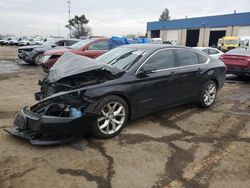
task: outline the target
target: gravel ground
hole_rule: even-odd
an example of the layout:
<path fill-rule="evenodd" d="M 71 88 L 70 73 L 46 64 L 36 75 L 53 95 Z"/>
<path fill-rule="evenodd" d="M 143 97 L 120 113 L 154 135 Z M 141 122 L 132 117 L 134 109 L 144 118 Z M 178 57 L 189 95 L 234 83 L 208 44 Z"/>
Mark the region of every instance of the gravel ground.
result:
<path fill-rule="evenodd" d="M 50 187 L 68 187 L 131 188 L 151 187 L 192 188 L 219 188 L 223 187 L 232 188 L 246 188 L 250 186 L 250 81 L 244 80 L 230 79 L 219 94 L 215 105 L 211 108 L 206 110 L 193 106 L 183 106 L 159 112 L 133 122 L 130 122 L 120 135 L 112 139 L 106 140 L 100 140 L 93 138 L 82 138 L 79 142 L 85 147 L 82 151 L 73 149 L 71 144 L 53 147 L 37 147 L 24 140 L 16 138 L 3 131 L 3 129 L 12 125 L 15 114 L 21 107 L 35 103 L 33 93 L 38 90 L 37 81 L 44 76 L 39 66 L 28 66 L 16 60 L 13 48 L 5 47 L 0 47 L 0 63 L 0 184 L 1 188 L 9 187 L 13 188 Z"/>

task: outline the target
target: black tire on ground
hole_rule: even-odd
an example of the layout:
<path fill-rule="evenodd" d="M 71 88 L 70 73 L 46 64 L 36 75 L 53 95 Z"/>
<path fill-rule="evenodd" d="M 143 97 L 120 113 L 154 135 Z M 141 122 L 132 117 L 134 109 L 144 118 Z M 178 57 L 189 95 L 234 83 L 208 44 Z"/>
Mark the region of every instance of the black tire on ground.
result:
<path fill-rule="evenodd" d="M 210 80 L 206 82 L 199 97 L 198 105 L 203 108 L 207 108 L 213 105 L 216 99 L 217 93 L 217 89 L 218 91 L 217 84 L 212 80 Z M 208 100 L 209 102 L 208 98 L 208 94 L 211 98 L 209 99 L 211 99 L 209 103 Z M 211 92 L 213 89 L 214 87 L 214 92 Z M 210 95 L 208 92 L 210 91 Z"/>
<path fill-rule="evenodd" d="M 103 133 L 99 127 L 98 122 L 98 120 L 99 118 L 95 120 L 91 126 L 90 130 L 92 135 L 98 138 L 105 139 L 107 139 L 115 136 L 119 134 L 122 130 L 126 124 L 128 120 L 129 112 L 128 106 L 125 100 L 118 96 L 114 95 L 110 95 L 101 99 L 94 109 L 94 113 L 95 112 L 101 115 L 101 112 L 104 107 L 109 104 L 116 103 L 123 106 L 124 108 L 125 115 L 124 117 L 124 121 L 120 128 L 116 131 L 114 133 L 108 134 Z M 111 128 L 110 125 L 109 127 Z"/>
<path fill-rule="evenodd" d="M 33 57 L 33 59 L 32 64 L 36 65 L 40 65 L 40 62 L 43 55 L 43 53 L 39 53 L 37 54 Z"/>

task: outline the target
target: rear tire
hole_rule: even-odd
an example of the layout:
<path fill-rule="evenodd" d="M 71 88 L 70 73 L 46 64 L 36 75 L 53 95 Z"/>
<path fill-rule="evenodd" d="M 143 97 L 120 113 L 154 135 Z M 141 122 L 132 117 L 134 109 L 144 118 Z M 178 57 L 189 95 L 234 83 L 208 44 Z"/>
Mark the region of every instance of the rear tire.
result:
<path fill-rule="evenodd" d="M 113 137 L 120 133 L 126 124 L 128 120 L 128 116 L 129 112 L 127 102 L 126 104 L 125 100 L 118 96 L 114 95 L 110 96 L 108 96 L 100 100 L 99 104 L 96 107 L 94 111 L 100 115 L 91 126 L 91 131 L 92 135 L 98 138 L 106 139 L 109 138 Z"/>
<path fill-rule="evenodd" d="M 215 101 L 217 93 L 217 86 L 215 82 L 211 80 L 207 81 L 209 82 L 206 82 L 202 90 L 201 94 L 199 98 L 199 106 L 203 108 L 207 108 L 213 105 Z"/>

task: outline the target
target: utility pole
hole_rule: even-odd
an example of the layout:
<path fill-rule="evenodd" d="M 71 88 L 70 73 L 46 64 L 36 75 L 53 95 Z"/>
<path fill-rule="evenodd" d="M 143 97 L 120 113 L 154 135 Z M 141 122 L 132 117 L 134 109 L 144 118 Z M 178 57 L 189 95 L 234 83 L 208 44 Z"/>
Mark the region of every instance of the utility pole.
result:
<path fill-rule="evenodd" d="M 58 37 L 60 37 L 60 23 L 58 23 Z"/>
<path fill-rule="evenodd" d="M 71 18 L 71 0 L 67 0 L 68 7 L 69 21 Z M 69 36 L 71 39 L 71 28 L 69 25 Z"/>

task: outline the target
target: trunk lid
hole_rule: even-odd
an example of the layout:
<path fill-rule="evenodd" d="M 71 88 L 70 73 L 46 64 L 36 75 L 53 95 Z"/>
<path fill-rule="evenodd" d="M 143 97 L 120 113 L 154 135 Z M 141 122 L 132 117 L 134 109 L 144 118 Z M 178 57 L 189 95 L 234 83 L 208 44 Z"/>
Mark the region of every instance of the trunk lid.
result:
<path fill-rule="evenodd" d="M 250 58 L 249 56 L 235 55 L 227 55 L 225 54 L 220 57 L 220 58 L 225 64 L 226 65 L 234 66 L 245 67 L 249 67 L 250 65 Z"/>

